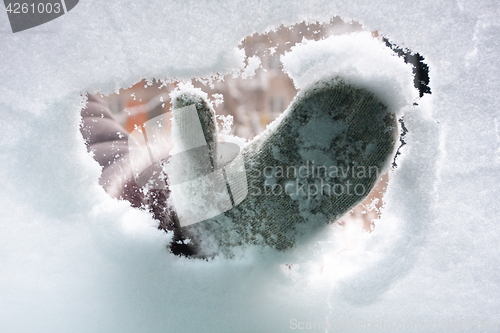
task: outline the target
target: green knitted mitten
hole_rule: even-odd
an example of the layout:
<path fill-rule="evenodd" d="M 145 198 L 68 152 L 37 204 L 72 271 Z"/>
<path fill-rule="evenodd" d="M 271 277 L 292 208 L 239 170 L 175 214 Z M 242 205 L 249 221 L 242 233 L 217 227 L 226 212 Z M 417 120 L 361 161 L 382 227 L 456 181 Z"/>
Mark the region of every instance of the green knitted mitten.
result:
<path fill-rule="evenodd" d="M 325 227 L 327 223 L 338 219 L 366 197 L 374 186 L 381 173 L 387 166 L 393 154 L 398 136 L 397 118 L 370 92 L 346 83 L 339 77 L 330 80 L 319 82 L 300 92 L 282 116 L 267 128 L 264 132 L 242 149 L 247 190 L 246 195 L 238 204 L 234 192 L 228 184 L 228 192 L 232 197 L 233 207 L 218 215 L 200 222 L 182 227 L 182 234 L 191 240 L 193 248 L 199 257 L 207 257 L 221 253 L 230 257 L 234 246 L 253 244 L 284 250 L 306 240 Z M 201 96 L 195 96 L 179 94 L 173 101 L 174 110 L 191 104 L 195 104 L 208 147 L 216 147 L 216 127 L 213 109 Z M 213 170 L 223 167 L 213 162 L 218 158 L 216 149 L 209 148 Z"/>

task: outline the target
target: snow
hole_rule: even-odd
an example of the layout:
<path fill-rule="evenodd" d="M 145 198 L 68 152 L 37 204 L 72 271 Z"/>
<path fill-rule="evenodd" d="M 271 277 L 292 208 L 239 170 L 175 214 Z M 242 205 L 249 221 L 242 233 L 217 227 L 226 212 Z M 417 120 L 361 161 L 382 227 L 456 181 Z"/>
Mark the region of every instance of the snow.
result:
<path fill-rule="evenodd" d="M 142 1 L 102 2 L 87 0 L 55 21 L 12 35 L 5 12 L 0 9 L 0 166 L 0 324 L 4 332 L 286 332 L 294 329 L 292 323 L 332 322 L 344 328 L 326 331 L 380 331 L 380 323 L 402 324 L 407 332 L 498 331 L 478 328 L 478 321 L 498 325 L 500 309 L 498 198 L 500 136 L 498 129 L 500 74 L 497 62 L 500 45 L 499 7 L 495 1 L 353 1 L 221 1 L 217 6 L 207 1 Z M 405 125 L 409 131 L 385 196 L 387 203 L 371 235 L 352 230 L 345 234 L 335 225 L 309 243 L 285 253 L 250 248 L 237 259 L 191 260 L 170 255 L 165 247 L 171 236 L 157 230 L 150 215 L 108 197 L 97 182 L 101 169 L 87 153 L 78 126 L 84 91 L 106 94 L 138 82 L 141 78 L 184 79 L 239 72 L 244 68 L 244 53 L 236 47 L 246 35 L 300 22 L 327 21 L 334 15 L 359 21 L 367 29 L 388 37 L 392 42 L 422 54 L 429 66 L 432 94 L 417 101 L 418 107 L 403 109 Z M 342 74 L 349 70 L 349 58 L 335 47 L 334 39 L 303 44 L 287 56 L 287 70 L 299 79 L 298 64 L 314 70 L 316 64 L 302 61 L 299 56 L 317 55 L 319 65 L 338 59 L 343 60 Z M 406 82 L 397 82 L 393 103 L 399 107 L 414 97 L 398 91 Z M 350 71 L 354 80 L 365 78 L 362 72 Z M 452 321 L 466 325 L 453 330 Z M 377 71 L 366 73 L 375 79 Z"/>
<path fill-rule="evenodd" d="M 337 36 L 333 36 L 321 41 L 308 41 L 293 47 L 291 52 L 281 58 L 286 72 L 294 81 L 295 86 L 299 89 L 303 89 L 327 77 L 335 77 L 340 76 L 345 82 L 364 88 L 373 93 L 394 113 L 400 114 L 403 107 L 410 105 L 418 96 L 413 86 L 413 79 L 410 66 L 406 64 L 391 51 L 383 42 L 373 38 L 370 32 L 363 32 Z"/>
<path fill-rule="evenodd" d="M 255 71 L 261 66 L 261 62 L 262 63 L 260 58 L 256 56 L 251 56 L 253 57 L 248 58 L 248 64 L 245 68 L 242 74 L 242 76 L 243 78 L 252 77 L 255 75 Z"/>

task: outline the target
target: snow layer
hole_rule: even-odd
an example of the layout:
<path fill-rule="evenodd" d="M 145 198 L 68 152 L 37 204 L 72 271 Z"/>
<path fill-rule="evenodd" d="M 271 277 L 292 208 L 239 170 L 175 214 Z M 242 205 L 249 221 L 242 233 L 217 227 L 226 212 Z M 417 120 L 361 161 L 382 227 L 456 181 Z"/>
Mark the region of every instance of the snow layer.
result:
<path fill-rule="evenodd" d="M 500 149 L 499 116 L 500 71 L 497 62 L 500 45 L 499 9 L 497 2 L 435 1 L 218 1 L 130 1 L 110 2 L 83 0 L 69 13 L 49 23 L 12 35 L 5 12 L 0 9 L 0 177 L 0 321 L 3 332 L 285 332 L 328 320 L 341 328 L 329 331 L 380 331 L 381 322 L 395 326 L 401 323 L 407 331 L 473 332 L 497 330 L 478 327 L 480 323 L 498 324 L 500 285 L 498 206 Z M 150 215 L 109 198 L 97 184 L 100 168 L 87 154 L 78 127 L 84 91 L 107 93 L 132 85 L 144 77 L 187 78 L 242 70 L 245 55 L 236 46 L 247 35 L 302 21 L 327 21 L 335 15 L 360 21 L 368 30 L 377 31 L 399 45 L 423 54 L 430 69 L 432 95 L 418 101 L 419 106 L 405 112 L 405 126 L 410 130 L 386 195 L 387 205 L 374 233 L 343 237 L 336 226 L 306 247 L 287 253 L 249 251 L 239 260 L 216 259 L 208 262 L 175 257 L 164 249 L 170 236 L 157 231 Z M 453 329 L 453 320 L 464 329 Z"/>
<path fill-rule="evenodd" d="M 418 95 L 413 86 L 413 77 L 411 73 L 411 67 L 407 64 L 380 41 L 374 38 L 370 32 L 363 32 L 330 37 L 317 42 L 307 40 L 303 43 L 293 47 L 291 52 L 282 57 L 283 65 L 286 71 L 293 80 L 296 87 L 302 89 L 326 77 L 341 77 L 345 82 L 358 87 L 362 87 L 375 94 L 389 108 L 390 112 L 400 114 L 403 108 L 412 104 Z"/>

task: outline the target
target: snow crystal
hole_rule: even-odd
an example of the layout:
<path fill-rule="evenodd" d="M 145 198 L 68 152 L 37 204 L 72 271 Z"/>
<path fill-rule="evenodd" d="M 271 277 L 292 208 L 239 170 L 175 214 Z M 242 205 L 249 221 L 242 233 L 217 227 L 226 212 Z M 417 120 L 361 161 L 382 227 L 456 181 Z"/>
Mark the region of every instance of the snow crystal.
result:
<path fill-rule="evenodd" d="M 251 56 L 253 57 L 248 58 L 248 65 L 246 66 L 242 76 L 244 78 L 251 77 L 255 75 L 255 71 L 261 66 L 261 62 L 262 63 L 260 58 L 256 56 Z"/>

